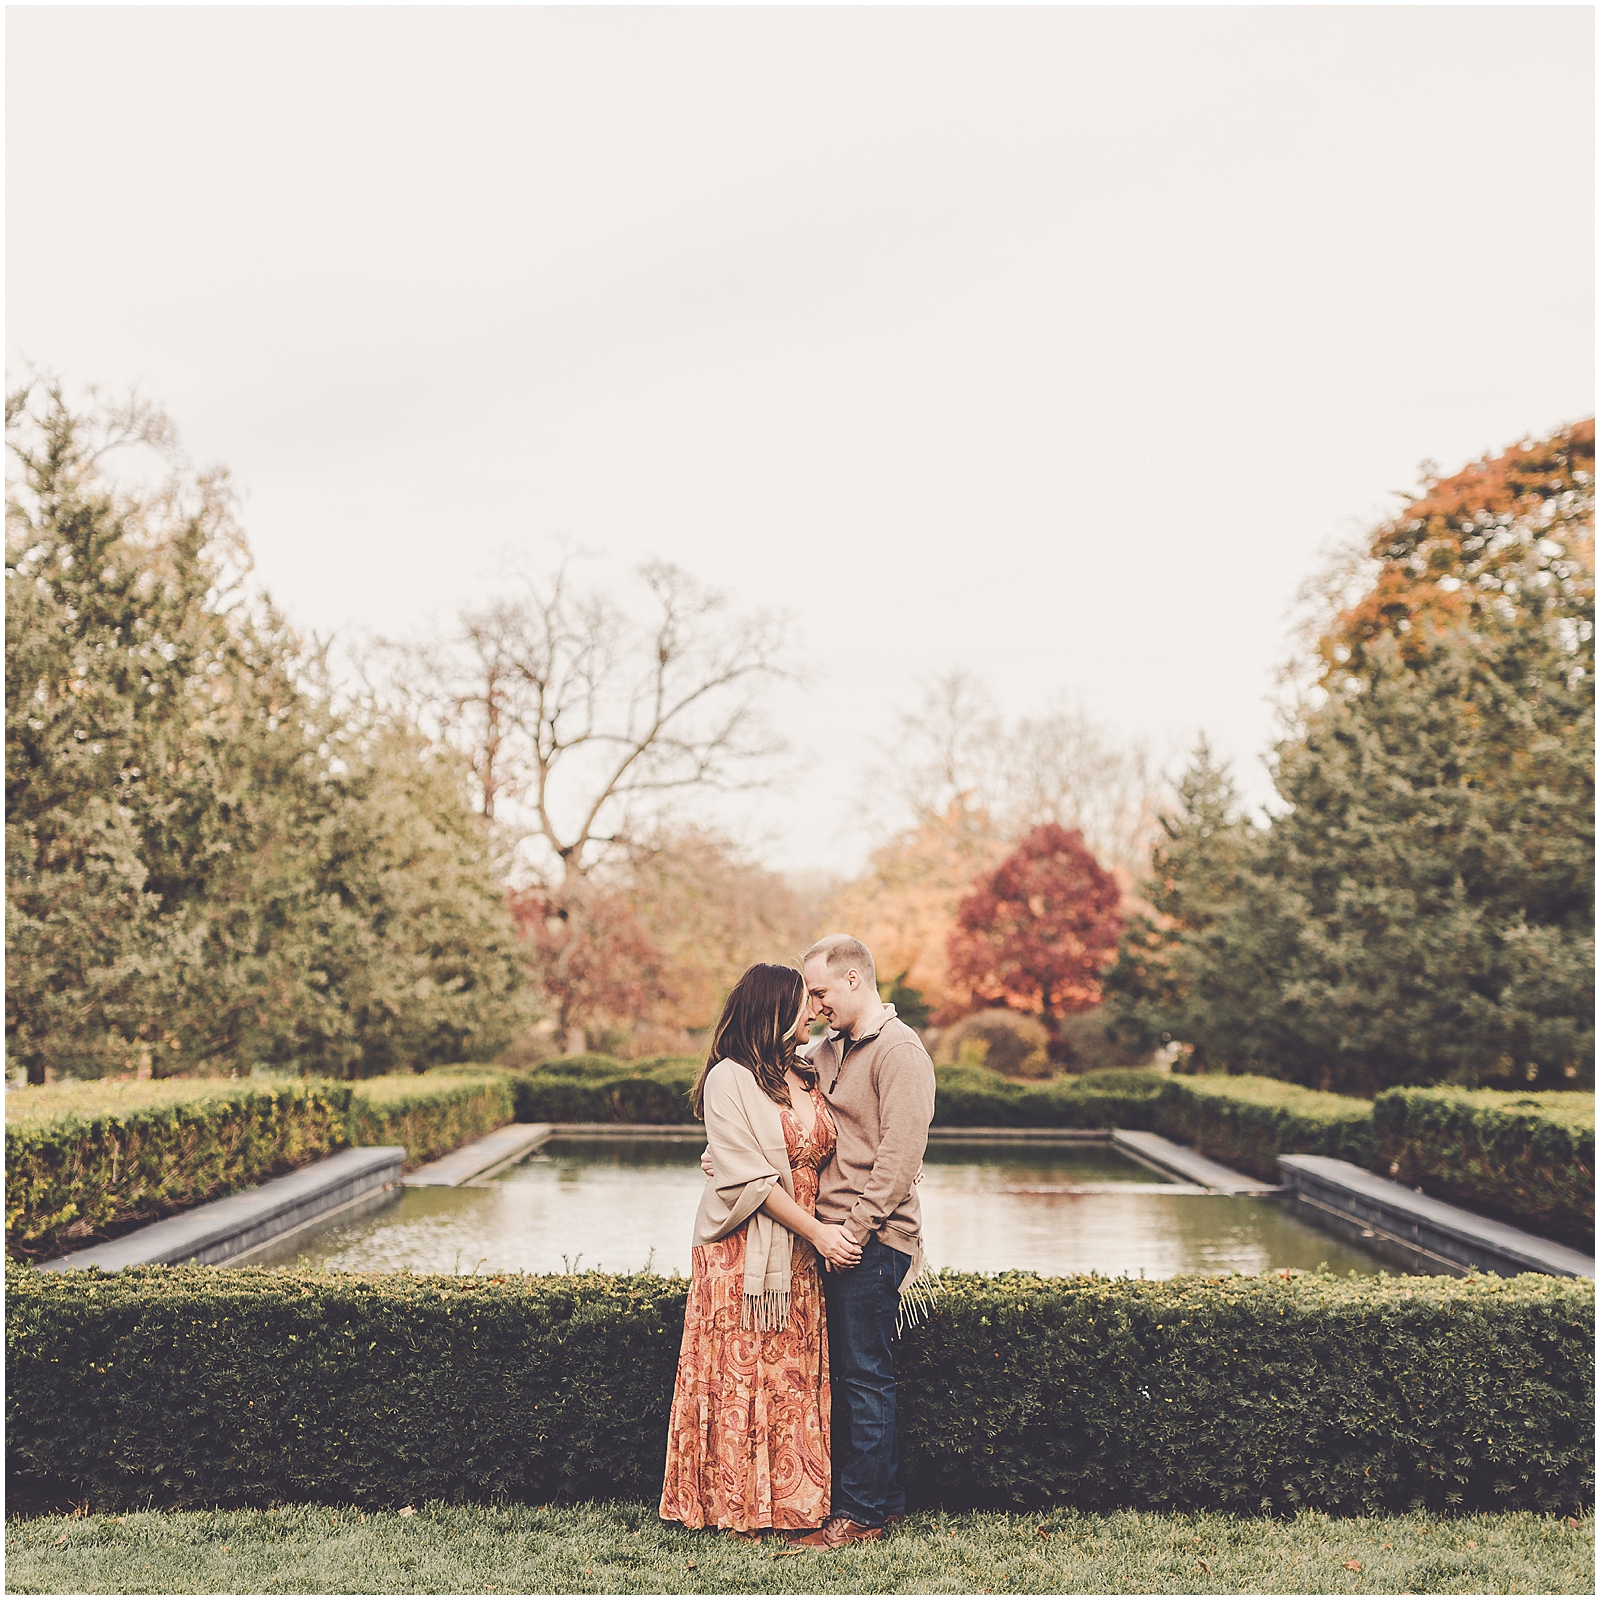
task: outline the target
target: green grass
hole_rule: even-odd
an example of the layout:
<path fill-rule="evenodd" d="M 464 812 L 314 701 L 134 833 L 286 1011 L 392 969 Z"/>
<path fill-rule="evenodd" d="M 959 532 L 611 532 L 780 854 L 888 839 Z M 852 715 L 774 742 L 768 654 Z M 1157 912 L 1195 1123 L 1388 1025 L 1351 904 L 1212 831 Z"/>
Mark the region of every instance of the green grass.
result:
<path fill-rule="evenodd" d="M 662 1525 L 650 1505 L 618 1503 L 545 1508 L 426 1505 L 409 1515 L 307 1505 L 270 1510 L 35 1517 L 6 1523 L 6 1586 L 9 1593 L 823 1593 L 1594 1593 L 1594 1520 L 1513 1513 L 1442 1518 L 1420 1515 L 1336 1519 L 1309 1512 L 1284 1520 L 1143 1513 L 919 1514 L 878 1543 L 818 1555 Z"/>

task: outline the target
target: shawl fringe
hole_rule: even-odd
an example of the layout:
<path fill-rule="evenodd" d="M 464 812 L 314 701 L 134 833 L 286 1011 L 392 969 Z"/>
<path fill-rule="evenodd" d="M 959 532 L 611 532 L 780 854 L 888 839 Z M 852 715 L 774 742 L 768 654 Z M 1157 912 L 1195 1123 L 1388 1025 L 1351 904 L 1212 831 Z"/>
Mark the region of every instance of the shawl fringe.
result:
<path fill-rule="evenodd" d="M 897 1339 L 907 1326 L 915 1326 L 930 1319 L 935 1311 L 940 1292 L 938 1276 L 930 1266 L 924 1265 L 910 1276 L 900 1287 L 895 1332 Z"/>
<path fill-rule="evenodd" d="M 787 1327 L 790 1315 L 790 1290 L 786 1288 L 753 1292 L 747 1288 L 743 1296 L 740 1325 L 742 1329 L 763 1332 L 779 1331 Z"/>

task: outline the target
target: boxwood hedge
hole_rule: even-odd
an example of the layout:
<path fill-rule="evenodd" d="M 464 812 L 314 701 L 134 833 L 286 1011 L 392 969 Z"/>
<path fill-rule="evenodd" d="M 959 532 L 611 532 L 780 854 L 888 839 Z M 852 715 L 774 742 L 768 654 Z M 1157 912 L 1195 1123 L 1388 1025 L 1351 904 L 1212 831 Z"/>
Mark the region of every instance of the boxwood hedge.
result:
<path fill-rule="evenodd" d="M 1156 1131 L 1205 1155 L 1269 1182 L 1281 1182 L 1276 1156 L 1291 1153 L 1333 1156 L 1369 1169 L 1374 1163 L 1371 1101 L 1316 1091 L 1279 1080 L 1248 1076 L 1173 1076 L 1166 1080 L 1154 1121 Z"/>
<path fill-rule="evenodd" d="M 352 1144 L 404 1144 L 413 1165 L 513 1119 L 512 1089 L 501 1074 L 420 1076 L 410 1073 L 343 1084 L 308 1080 L 167 1080 L 70 1084 L 11 1090 L 6 1095 L 6 1244 L 7 1254 L 34 1260 L 60 1254 L 296 1168 Z"/>
<path fill-rule="evenodd" d="M 1137 1069 L 1110 1069 L 1044 1083 L 1017 1081 L 980 1067 L 946 1066 L 937 1069 L 935 1127 L 1127 1128 L 1145 1130 L 1153 1129 L 1157 1102 L 1165 1078 L 1159 1073 Z"/>
<path fill-rule="evenodd" d="M 1407 1183 L 1592 1252 L 1594 1247 L 1595 1192 L 1595 1098 L 1591 1092 L 1514 1093 L 1450 1088 L 1404 1088 L 1385 1091 L 1375 1100 L 1373 1116 L 1379 1168 Z"/>
<path fill-rule="evenodd" d="M 663 1124 L 695 1122 L 689 1096 L 702 1062 L 688 1057 L 659 1057 L 628 1064 L 605 1056 L 591 1054 L 548 1061 L 516 1081 L 517 1119 L 528 1122 L 603 1122 Z"/>
<path fill-rule="evenodd" d="M 357 1146 L 404 1145 L 410 1167 L 429 1161 L 515 1119 L 516 1109 L 513 1081 L 504 1074 L 455 1072 L 444 1076 L 401 1074 L 354 1082 L 347 1116 L 348 1141 Z"/>
<path fill-rule="evenodd" d="M 1018 1081 L 978 1066 L 939 1067 L 935 1127 L 973 1127 L 1152 1128 L 1156 1098 L 1165 1079 L 1161 1074 L 1140 1069 L 1109 1069 L 1045 1083 Z M 686 1123 L 694 1121 L 688 1097 L 701 1063 L 697 1058 L 666 1057 L 630 1064 L 593 1054 L 548 1061 L 517 1083 L 519 1121 Z"/>
<path fill-rule="evenodd" d="M 1329 1510 L 1476 1506 L 1572 1509 L 1593 1499 L 1593 1283 L 1550 1278 L 1360 1279 L 1313 1275 L 1150 1281 L 945 1274 L 935 1316 L 905 1337 L 899 1356 L 905 1470 L 918 1504 Z M 7 1270 L 7 1452 L 15 1492 L 69 1492 L 105 1507 L 319 1500 L 376 1506 L 423 1501 L 655 1495 L 687 1284 L 655 1276 L 419 1277 L 180 1267 L 58 1275 L 15 1266 Z"/>
<path fill-rule="evenodd" d="M 6 1094 L 6 1246 L 8 1254 L 35 1257 L 58 1254 L 239 1189 L 345 1147 L 349 1086 L 297 1080 L 274 1084 L 217 1080 L 165 1080 L 129 1084 L 100 1083 L 14 1090 Z"/>

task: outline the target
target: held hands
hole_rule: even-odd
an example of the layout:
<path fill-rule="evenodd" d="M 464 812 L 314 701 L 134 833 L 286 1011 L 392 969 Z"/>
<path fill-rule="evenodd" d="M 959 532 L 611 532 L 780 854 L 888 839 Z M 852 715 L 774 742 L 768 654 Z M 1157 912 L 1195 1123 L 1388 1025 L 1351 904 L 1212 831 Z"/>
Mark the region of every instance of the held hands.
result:
<path fill-rule="evenodd" d="M 838 1225 L 822 1224 L 813 1244 L 829 1269 L 848 1269 L 858 1265 L 862 1256 L 862 1247 L 857 1243 Z"/>
<path fill-rule="evenodd" d="M 848 1269 L 859 1265 L 863 1248 L 837 1225 L 822 1224 L 814 1244 L 827 1269 Z M 712 1179 L 715 1173 L 709 1145 L 702 1153 L 700 1165 L 707 1178 Z"/>

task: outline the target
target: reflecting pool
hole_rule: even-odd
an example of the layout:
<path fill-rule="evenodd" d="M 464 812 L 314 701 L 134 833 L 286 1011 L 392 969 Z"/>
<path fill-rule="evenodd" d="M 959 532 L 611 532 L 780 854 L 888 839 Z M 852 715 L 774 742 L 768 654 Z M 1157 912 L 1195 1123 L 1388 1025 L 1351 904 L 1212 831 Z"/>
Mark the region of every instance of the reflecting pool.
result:
<path fill-rule="evenodd" d="M 1007 1270 L 1163 1277 L 1180 1272 L 1251 1273 L 1286 1267 L 1372 1273 L 1386 1268 L 1377 1257 L 1310 1226 L 1283 1200 L 1201 1194 L 1103 1143 L 1014 1143 L 942 1140 L 930 1143 L 921 1186 L 929 1257 L 935 1265 L 986 1271 Z M 704 1180 L 697 1166 L 704 1139 L 697 1131 L 691 1138 L 560 1137 L 490 1182 L 456 1188 L 407 1188 L 393 1206 L 251 1256 L 251 1263 L 324 1265 L 343 1270 L 440 1272 L 581 1270 L 689 1272 L 693 1220 Z"/>

